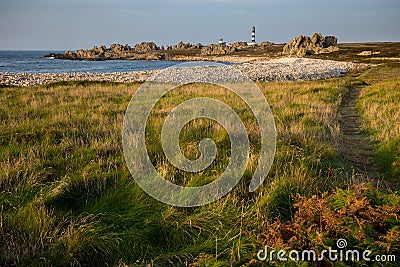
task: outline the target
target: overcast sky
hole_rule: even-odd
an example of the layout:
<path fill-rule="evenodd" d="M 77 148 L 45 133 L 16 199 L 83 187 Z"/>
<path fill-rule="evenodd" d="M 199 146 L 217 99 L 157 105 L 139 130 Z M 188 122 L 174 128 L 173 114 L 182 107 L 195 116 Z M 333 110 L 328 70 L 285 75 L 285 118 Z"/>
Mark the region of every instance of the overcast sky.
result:
<path fill-rule="evenodd" d="M 142 1 L 122 0 L 0 0 L 0 49 L 53 49 L 62 50 L 69 49 L 90 48 L 95 45 L 118 43 L 131 45 L 143 41 L 153 41 L 160 45 L 174 44 L 180 41 L 195 43 L 200 42 L 204 44 L 215 43 L 220 36 L 229 43 L 237 41 L 250 41 L 252 24 L 256 26 L 257 41 L 288 42 L 292 37 L 302 34 L 310 35 L 314 32 L 320 32 L 324 35 L 336 35 L 341 42 L 390 41 L 400 41 L 400 0 L 394 0 L 235 0 L 146 0 Z"/>

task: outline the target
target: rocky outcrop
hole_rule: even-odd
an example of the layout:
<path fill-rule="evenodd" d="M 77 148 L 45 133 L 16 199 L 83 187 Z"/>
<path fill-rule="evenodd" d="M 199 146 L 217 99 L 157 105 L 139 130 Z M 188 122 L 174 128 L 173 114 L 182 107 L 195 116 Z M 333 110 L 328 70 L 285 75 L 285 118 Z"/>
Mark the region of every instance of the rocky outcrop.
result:
<path fill-rule="evenodd" d="M 186 44 L 181 41 L 176 45 L 172 46 L 172 49 L 176 50 L 180 50 L 187 49 L 192 47 L 192 44 L 188 43 L 186 43 Z"/>
<path fill-rule="evenodd" d="M 140 44 L 136 44 L 134 47 L 134 52 L 139 53 L 145 53 L 155 51 L 158 49 L 157 45 L 153 42 L 141 42 Z"/>
<path fill-rule="evenodd" d="M 103 45 L 99 47 L 95 46 L 91 49 L 86 50 L 80 49 L 73 52 L 71 51 L 67 51 L 62 54 L 51 53 L 44 56 L 60 59 L 75 60 L 91 60 L 95 61 L 120 59 L 125 60 L 155 60 L 160 59 L 175 60 L 181 56 L 192 57 L 217 56 L 230 55 L 238 51 L 245 50 L 251 53 L 251 51 L 263 49 L 270 46 L 276 51 L 281 50 L 281 47 L 277 48 L 273 47 L 274 44 L 268 42 L 264 42 L 259 44 L 253 44 L 249 46 L 247 42 L 237 42 L 229 45 L 213 44 L 204 47 L 201 43 L 193 44 L 180 41 L 178 44 L 172 46 L 170 45 L 158 47 L 155 42 L 142 42 L 131 47 L 129 45 L 113 44 L 108 48 Z"/>
<path fill-rule="evenodd" d="M 133 56 L 133 52 L 132 48 L 128 45 L 112 44 L 109 49 L 104 46 L 99 46 L 101 47 L 94 46 L 92 49 L 86 50 L 79 49 L 74 52 L 70 51 L 67 51 L 63 54 L 59 54 L 51 53 L 44 56 L 46 57 L 51 57 L 59 59 L 76 60 L 88 60 L 99 61 L 103 60 L 122 59 L 129 58 Z"/>
<path fill-rule="evenodd" d="M 325 48 L 333 46 L 336 46 L 338 41 L 338 38 L 334 36 L 326 36 L 324 41 L 323 44 L 323 45 Z"/>
<path fill-rule="evenodd" d="M 46 57 L 51 57 L 59 59 L 76 60 L 86 60 L 99 61 L 104 60 L 127 59 L 146 59 L 150 60 L 163 59 L 166 57 L 161 53 L 157 53 L 158 48 L 154 42 L 144 42 L 135 45 L 133 49 L 129 45 L 113 44 L 108 48 L 104 46 L 96 47 L 95 45 L 92 49 L 86 50 L 79 49 L 74 52 L 70 51 L 67 51 L 63 54 L 59 54 L 51 53 L 44 56 Z"/>
<path fill-rule="evenodd" d="M 170 59 L 170 57 L 167 50 L 186 50 L 190 49 L 193 50 L 197 49 L 199 50 L 203 47 L 200 42 L 196 44 L 184 43 L 182 41 L 173 46 L 159 47 L 153 42 L 142 42 L 138 44 L 135 44 L 133 48 L 128 45 L 112 44 L 108 49 L 105 45 L 99 47 L 95 46 L 91 49 L 86 50 L 80 49 L 74 52 L 68 51 L 62 54 L 50 53 L 44 56 L 58 59 L 77 60 L 91 60 L 95 61 L 119 59 L 140 60 L 155 60 Z M 199 54 L 199 52 L 195 51 L 193 53 Z"/>
<path fill-rule="evenodd" d="M 175 50 L 179 50 L 196 49 L 201 49 L 203 47 L 201 43 L 194 44 L 194 45 L 190 43 L 185 43 L 181 41 L 179 43 L 175 45 L 170 47 L 170 49 Z"/>
<path fill-rule="evenodd" d="M 328 36 L 324 37 L 319 33 L 314 33 L 312 37 L 305 36 L 301 35 L 296 38 L 294 38 L 288 43 L 284 46 L 283 50 L 283 54 L 288 55 L 294 55 L 299 57 L 303 57 L 309 55 L 334 52 L 339 50 L 339 47 L 336 46 L 338 39 L 333 36 Z"/>
<path fill-rule="evenodd" d="M 109 49 L 105 49 L 104 54 L 104 58 L 102 59 L 113 59 L 126 58 L 130 57 L 132 52 L 132 48 L 128 45 L 123 46 L 119 44 L 112 44 Z M 77 50 L 76 53 L 78 52 Z"/>
<path fill-rule="evenodd" d="M 241 42 L 236 42 L 229 45 L 238 49 L 242 49 L 247 47 L 247 45 L 248 47 L 247 42 L 245 42 L 239 41 Z"/>
<path fill-rule="evenodd" d="M 196 43 L 198 44 L 194 44 L 191 48 L 196 49 L 200 49 L 204 46 L 200 43 Z"/>
<path fill-rule="evenodd" d="M 237 48 L 233 46 L 215 45 L 212 44 L 212 45 L 207 46 L 202 48 L 201 53 L 201 55 L 224 55 L 232 53 L 238 51 L 238 49 Z"/>

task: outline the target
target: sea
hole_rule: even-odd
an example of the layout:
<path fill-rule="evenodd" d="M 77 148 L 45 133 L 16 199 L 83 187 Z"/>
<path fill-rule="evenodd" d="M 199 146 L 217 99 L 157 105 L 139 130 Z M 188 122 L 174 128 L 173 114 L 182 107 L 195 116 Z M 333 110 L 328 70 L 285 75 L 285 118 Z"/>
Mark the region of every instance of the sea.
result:
<path fill-rule="evenodd" d="M 44 55 L 51 53 L 62 53 L 65 51 L 0 51 L 0 72 L 19 73 L 60 73 L 83 72 L 105 73 L 120 72 L 126 72 L 146 70 L 162 69 L 170 67 L 180 63 L 179 61 L 135 60 L 118 60 L 96 61 L 61 60 L 61 59 L 44 58 Z"/>

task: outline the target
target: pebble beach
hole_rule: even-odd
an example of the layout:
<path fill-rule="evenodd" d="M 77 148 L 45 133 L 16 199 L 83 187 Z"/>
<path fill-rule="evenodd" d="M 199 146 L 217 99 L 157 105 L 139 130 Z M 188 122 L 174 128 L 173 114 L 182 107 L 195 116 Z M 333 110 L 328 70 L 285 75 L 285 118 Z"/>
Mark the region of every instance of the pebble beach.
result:
<path fill-rule="evenodd" d="M 350 70 L 359 68 L 360 66 L 354 63 L 315 59 L 297 58 L 279 58 L 273 60 L 262 62 L 239 63 L 229 66 L 238 70 L 254 81 L 262 81 L 266 82 L 279 81 L 320 80 L 335 77 L 341 77 L 347 74 Z M 103 73 L 77 72 L 71 73 L 16 73 L 0 72 L 0 86 L 32 86 L 64 81 L 98 81 L 128 83 L 138 81 L 142 82 L 155 75 L 162 70 L 145 70 L 143 71 Z M 176 77 L 170 77 L 171 80 L 176 80 Z M 199 68 L 207 68 L 205 67 L 196 67 Z"/>

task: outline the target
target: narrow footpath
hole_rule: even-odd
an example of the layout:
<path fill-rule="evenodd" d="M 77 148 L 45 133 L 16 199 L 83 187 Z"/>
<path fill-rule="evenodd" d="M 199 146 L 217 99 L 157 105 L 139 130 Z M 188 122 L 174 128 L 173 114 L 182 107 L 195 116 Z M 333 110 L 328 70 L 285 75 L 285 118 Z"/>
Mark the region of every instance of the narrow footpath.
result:
<path fill-rule="evenodd" d="M 378 176 L 377 169 L 374 163 L 373 156 L 373 148 L 367 136 L 362 133 L 361 118 L 356 109 L 357 100 L 363 87 L 358 85 L 350 88 L 347 91 L 343 96 L 339 109 L 340 118 L 339 118 L 342 140 L 339 150 L 343 157 L 349 161 L 362 173 L 366 173 L 370 179 L 377 180 Z"/>

